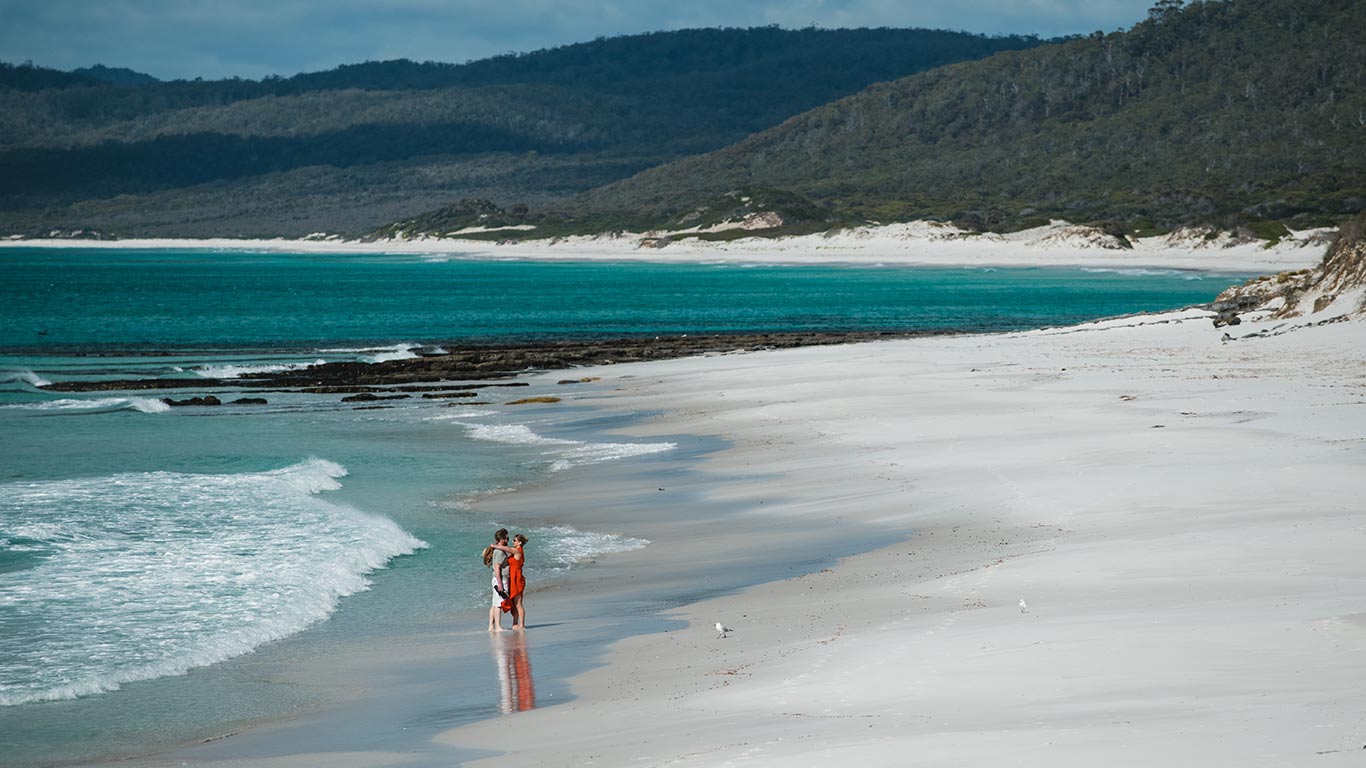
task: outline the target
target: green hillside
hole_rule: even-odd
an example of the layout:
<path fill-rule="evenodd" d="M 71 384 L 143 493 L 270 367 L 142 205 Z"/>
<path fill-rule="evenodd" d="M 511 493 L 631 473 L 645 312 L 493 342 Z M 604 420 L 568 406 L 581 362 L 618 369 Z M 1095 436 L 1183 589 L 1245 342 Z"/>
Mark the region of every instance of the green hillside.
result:
<path fill-rule="evenodd" d="M 586 194 L 571 209 L 586 221 L 666 221 L 730 190 L 747 187 L 782 190 L 829 210 L 885 221 L 929 217 L 946 218 L 979 229 L 1015 229 L 1055 217 L 1133 229 L 1164 228 L 1187 222 L 1223 224 L 1326 221 L 1366 208 L 1366 0 L 1232 0 L 1189 3 L 1162 0 L 1145 21 L 1124 32 L 1092 36 L 953 65 L 870 87 L 855 95 L 818 107 L 724 149 L 672 163 Z"/>
<path fill-rule="evenodd" d="M 370 62 L 282 79 L 154 82 L 133 72 L 98 67 L 67 74 L 30 66 L 0 65 L 0 232 L 40 234 L 52 229 L 94 229 L 118 235 L 298 235 L 319 230 L 356 232 L 466 196 L 543 205 L 675 159 L 725 146 L 806 110 L 876 83 L 949 63 L 1039 45 L 1033 37 L 996 38 L 927 30 L 788 30 L 763 28 L 694 30 L 628 36 L 461 64 Z"/>

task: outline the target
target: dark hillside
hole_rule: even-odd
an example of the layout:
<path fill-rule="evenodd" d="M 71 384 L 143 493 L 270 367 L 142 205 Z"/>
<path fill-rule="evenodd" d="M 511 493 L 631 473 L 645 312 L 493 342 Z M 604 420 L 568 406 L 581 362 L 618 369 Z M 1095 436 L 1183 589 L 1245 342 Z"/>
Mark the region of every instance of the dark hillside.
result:
<path fill-rule="evenodd" d="M 0 68 L 0 230 L 39 234 L 54 229 L 95 229 L 118 235 L 297 235 L 319 230 L 355 232 L 465 196 L 541 205 L 671 160 L 724 146 L 800 112 L 879 82 L 948 63 L 1040 44 L 1030 37 L 995 38 L 924 30 L 789 30 L 763 28 L 664 32 L 607 39 L 521 55 L 508 55 L 461 65 L 404 61 L 370 62 L 283 79 L 146 82 L 129 72 L 102 68 L 77 75 L 30 67 Z M 167 219 L 170 210 L 181 211 L 179 223 Z"/>
<path fill-rule="evenodd" d="M 669 217 L 730 189 L 749 185 L 786 190 L 820 204 L 881 220 L 940 216 L 979 228 L 1014 228 L 1056 217 L 1139 229 L 1191 222 L 1230 224 L 1325 221 L 1366 208 L 1366 0 L 1232 0 L 1189 3 L 1163 0 L 1133 29 L 965 62 L 870 87 L 862 93 L 819 107 L 725 149 L 651 170 L 582 197 L 578 214 Z"/>

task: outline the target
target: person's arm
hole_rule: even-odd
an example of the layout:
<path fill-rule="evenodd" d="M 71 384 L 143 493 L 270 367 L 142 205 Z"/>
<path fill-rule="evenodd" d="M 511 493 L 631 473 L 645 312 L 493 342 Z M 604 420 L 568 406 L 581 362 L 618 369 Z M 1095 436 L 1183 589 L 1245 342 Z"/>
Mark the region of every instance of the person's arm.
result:
<path fill-rule="evenodd" d="M 490 546 L 496 550 L 500 550 L 506 553 L 511 554 L 515 554 L 516 550 L 513 548 L 508 546 L 497 544 L 491 544 Z"/>

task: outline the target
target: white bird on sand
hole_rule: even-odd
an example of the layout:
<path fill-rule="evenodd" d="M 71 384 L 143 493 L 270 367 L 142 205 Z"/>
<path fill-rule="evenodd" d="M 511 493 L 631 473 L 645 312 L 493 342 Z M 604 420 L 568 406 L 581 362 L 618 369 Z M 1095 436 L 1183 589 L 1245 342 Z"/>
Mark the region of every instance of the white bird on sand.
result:
<path fill-rule="evenodd" d="M 1025 600 L 1021 599 L 1018 604 L 1020 609 L 1020 613 L 1027 613 L 1027 605 Z"/>
<path fill-rule="evenodd" d="M 719 633 L 718 638 L 723 638 L 727 637 L 727 633 L 734 630 L 725 626 L 721 622 L 716 622 L 715 627 Z"/>

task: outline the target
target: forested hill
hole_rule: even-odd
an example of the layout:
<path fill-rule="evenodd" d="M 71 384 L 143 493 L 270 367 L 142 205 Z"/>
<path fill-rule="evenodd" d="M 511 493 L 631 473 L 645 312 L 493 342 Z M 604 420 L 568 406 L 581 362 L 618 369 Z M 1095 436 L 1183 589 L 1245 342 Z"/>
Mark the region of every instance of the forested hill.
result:
<path fill-rule="evenodd" d="M 1134 28 L 949 66 L 890 82 L 812 110 L 722 150 L 661 167 L 585 195 L 574 210 L 624 218 L 646 214 L 658 222 L 736 188 L 764 188 L 797 195 L 818 206 L 883 220 L 942 217 L 980 229 L 1016 228 L 1054 217 L 1138 229 L 1192 222 L 1222 224 L 1324 221 L 1366 208 L 1366 0 L 1235 0 L 1183 3 L 1163 0 Z"/>
<path fill-rule="evenodd" d="M 776 28 L 687 30 L 620 37 L 461 64 L 371 62 L 283 79 L 157 82 L 136 72 L 98 67 L 67 74 L 29 66 L 0 65 L 0 232 L 45 233 L 51 229 L 93 229 L 117 235 L 300 235 L 318 230 L 355 232 L 465 196 L 541 205 L 683 156 L 724 146 L 806 110 L 878 82 L 958 61 L 1039 45 L 1034 37 L 995 37 L 915 29 L 783 30 Z"/>

